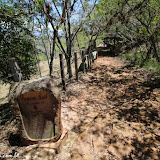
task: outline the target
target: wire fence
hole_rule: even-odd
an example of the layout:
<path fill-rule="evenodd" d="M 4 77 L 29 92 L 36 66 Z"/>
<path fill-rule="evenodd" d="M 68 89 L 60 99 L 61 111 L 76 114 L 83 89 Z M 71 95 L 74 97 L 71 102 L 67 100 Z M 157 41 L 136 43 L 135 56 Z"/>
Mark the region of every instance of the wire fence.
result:
<path fill-rule="evenodd" d="M 60 59 L 58 56 L 55 60 L 54 58 L 53 65 L 53 79 L 59 82 L 56 83 L 60 82 L 61 76 L 60 60 Z M 44 66 L 41 62 L 40 65 L 40 70 L 42 74 L 42 77 L 50 75 L 49 74 L 49 69 L 47 61 L 45 63 L 45 67 Z M 65 57 L 63 55 L 63 58 L 64 68 L 65 75 L 66 79 L 69 73 L 67 71 L 67 65 Z M 75 74 L 75 70 L 74 66 L 75 60 L 73 55 L 71 58 L 71 66 L 73 75 Z M 77 54 L 78 52 L 77 56 L 78 54 L 77 62 L 78 60 L 78 65 L 80 65 L 82 60 L 80 59 L 82 59 L 80 54 L 78 51 Z M 40 75 L 37 76 L 33 78 L 40 78 Z M 48 68 L 45 71 L 44 68 Z"/>

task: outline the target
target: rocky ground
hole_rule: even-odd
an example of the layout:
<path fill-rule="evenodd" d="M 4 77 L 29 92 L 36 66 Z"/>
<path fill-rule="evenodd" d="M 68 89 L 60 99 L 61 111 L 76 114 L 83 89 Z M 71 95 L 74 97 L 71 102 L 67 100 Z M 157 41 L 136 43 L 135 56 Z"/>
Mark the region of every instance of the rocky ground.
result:
<path fill-rule="evenodd" d="M 26 151 L 26 147 L 17 144 L 11 145 L 11 138 L 9 142 L 7 135 L 9 128 L 14 128 L 15 122 L 1 126 L 1 155 L 3 155 L 19 153 L 18 159 L 36 159 L 75 160 L 123 160 L 127 159 L 132 160 L 147 160 L 160 159 L 160 84 L 160 80 L 158 77 L 154 77 L 148 72 L 142 69 L 137 69 L 115 57 L 99 57 L 92 66 L 92 70 L 85 74 L 81 74 L 79 81 L 72 80 L 67 83 L 67 91 L 62 94 L 62 119 L 63 127 L 68 130 L 68 137 L 66 140 L 60 153 L 55 156 L 55 154 L 53 150 L 49 148 L 43 149 L 37 148 Z"/>

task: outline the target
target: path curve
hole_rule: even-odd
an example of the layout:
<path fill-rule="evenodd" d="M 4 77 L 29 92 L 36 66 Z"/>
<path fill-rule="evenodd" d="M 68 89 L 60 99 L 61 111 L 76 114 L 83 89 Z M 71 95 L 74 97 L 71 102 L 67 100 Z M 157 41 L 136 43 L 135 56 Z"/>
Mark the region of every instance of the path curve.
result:
<path fill-rule="evenodd" d="M 160 147 L 159 139 L 160 137 L 160 126 L 159 122 L 160 114 L 160 83 L 151 76 L 145 70 L 132 68 L 129 64 L 125 63 L 116 57 L 99 57 L 93 66 L 91 71 L 81 77 L 79 82 L 74 82 L 69 85 L 66 93 L 63 97 L 62 108 L 62 112 L 63 126 L 69 130 L 69 135 L 65 145 L 62 150 L 61 154 L 57 155 L 57 159 L 65 160 L 70 159 L 75 160 L 118 159 L 155 159 L 159 159 L 160 157 L 159 151 Z"/>

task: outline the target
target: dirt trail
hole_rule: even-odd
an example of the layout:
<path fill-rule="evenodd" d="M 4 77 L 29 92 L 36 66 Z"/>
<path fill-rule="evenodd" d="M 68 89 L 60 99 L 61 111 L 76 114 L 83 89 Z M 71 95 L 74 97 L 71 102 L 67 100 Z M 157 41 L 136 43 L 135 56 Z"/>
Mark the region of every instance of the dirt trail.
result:
<path fill-rule="evenodd" d="M 160 104 L 160 83 L 150 76 L 147 72 L 141 69 L 135 70 L 128 67 L 131 67 L 117 58 L 111 57 L 100 57 L 95 63 L 91 71 L 86 75 L 82 76 L 79 82 L 75 82 L 69 85 L 67 93 L 63 98 L 62 109 L 63 126 L 69 130 L 69 136 L 67 142 L 58 159 L 92 160 L 101 159 L 144 159 L 159 159 L 160 157 L 159 151 L 160 147 Z"/>
<path fill-rule="evenodd" d="M 66 94 L 62 94 L 62 119 L 63 127 L 68 129 L 68 137 L 62 149 L 61 153 L 56 156 L 54 160 L 113 160 L 130 159 L 139 160 L 160 159 L 160 90 L 160 81 L 157 79 L 152 77 L 149 73 L 142 69 L 135 69 L 133 68 L 116 57 L 99 57 L 94 64 L 91 71 L 84 75 L 81 75 L 78 82 L 72 80 L 72 81 L 68 83 Z M 28 152 L 25 156 L 23 153 L 23 158 L 28 156 L 28 159 L 42 159 L 44 160 L 53 159 L 53 155 L 51 150 L 46 151 L 39 149 L 35 151 L 32 150 L 32 158 Z M 20 148 L 11 147 L 19 152 L 26 147 L 18 147 Z"/>

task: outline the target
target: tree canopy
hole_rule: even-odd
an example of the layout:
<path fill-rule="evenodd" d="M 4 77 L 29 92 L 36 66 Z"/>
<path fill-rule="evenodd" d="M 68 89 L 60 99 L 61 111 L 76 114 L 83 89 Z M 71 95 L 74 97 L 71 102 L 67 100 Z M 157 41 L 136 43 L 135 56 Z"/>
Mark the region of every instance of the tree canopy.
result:
<path fill-rule="evenodd" d="M 23 0 L 21 1 L 17 0 L 15 1 L 3 2 L 0 9 L 1 23 L 0 30 L 1 28 L 1 46 L 0 50 L 1 54 L 1 64 L 7 64 L 8 57 L 14 56 L 20 61 L 26 61 L 26 63 L 20 63 L 22 64 L 21 68 L 29 71 L 29 72 L 24 71 L 26 79 L 28 74 L 30 75 L 30 71 L 34 71 L 30 68 L 34 67 L 35 59 L 33 55 L 36 53 L 34 42 L 35 36 L 37 36 L 41 39 L 48 62 L 51 76 L 53 73 L 53 60 L 56 49 L 63 53 L 65 56 L 69 78 L 72 78 L 71 61 L 72 53 L 74 49 L 80 49 L 85 47 L 89 53 L 93 42 L 102 42 L 104 39 L 108 44 L 113 38 L 115 51 L 119 54 L 125 54 L 133 50 L 136 62 L 137 54 L 138 52 L 141 57 L 141 65 L 143 66 L 144 62 L 150 59 L 160 62 L 160 50 L 159 46 L 160 36 L 160 8 L 159 10 L 160 0 L 95 0 L 91 1 L 87 0 L 59 0 L 55 1 L 49 0 Z M 1 71 L 2 78 L 10 75 L 9 73 Z M 49 43 L 49 47 L 45 45 Z M 28 68 L 24 64 L 28 64 Z"/>
<path fill-rule="evenodd" d="M 36 60 L 35 55 L 37 54 L 37 50 L 35 47 L 34 37 L 30 31 L 25 25 L 27 19 L 25 18 L 24 13 L 10 5 L 10 4 L 3 3 L 3 5 L 1 2 L 0 13 L 0 64 L 0 69 L 1 67 L 0 73 L 0 77 L 3 82 L 10 82 L 13 80 L 11 71 L 10 70 L 8 63 L 9 58 L 15 58 L 20 66 L 23 75 L 23 79 L 29 79 L 32 74 L 36 72 Z"/>

